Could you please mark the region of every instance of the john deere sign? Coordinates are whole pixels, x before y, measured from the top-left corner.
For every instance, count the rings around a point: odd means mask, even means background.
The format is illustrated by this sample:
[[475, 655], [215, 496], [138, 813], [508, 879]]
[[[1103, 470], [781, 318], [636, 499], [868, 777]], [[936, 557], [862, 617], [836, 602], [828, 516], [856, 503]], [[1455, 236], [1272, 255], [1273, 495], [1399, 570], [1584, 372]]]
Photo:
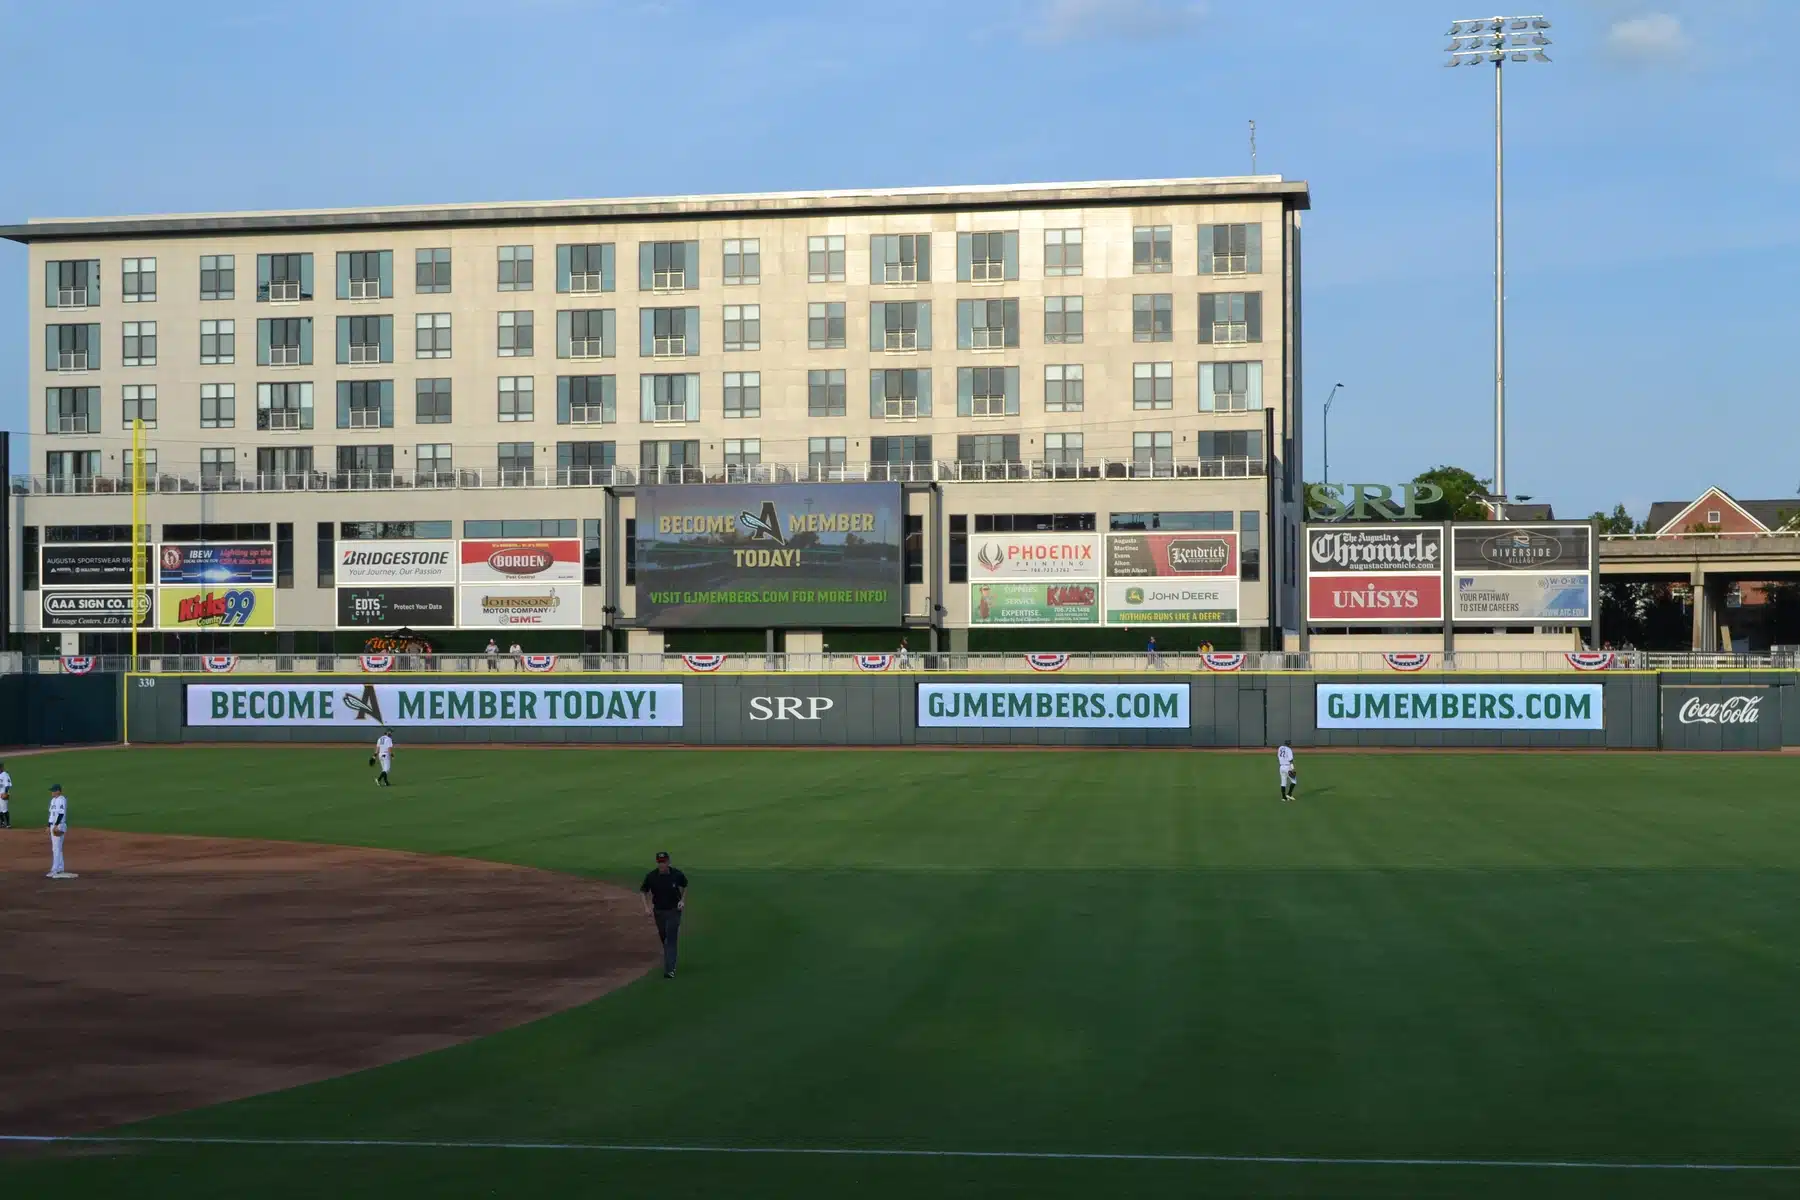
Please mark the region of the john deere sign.
[[361, 727], [371, 735], [386, 726], [536, 727], [679, 726], [684, 722], [681, 684], [630, 685], [556, 684], [430, 685], [343, 683], [334, 685], [190, 684], [186, 690], [186, 725], [191, 726], [307, 727]]

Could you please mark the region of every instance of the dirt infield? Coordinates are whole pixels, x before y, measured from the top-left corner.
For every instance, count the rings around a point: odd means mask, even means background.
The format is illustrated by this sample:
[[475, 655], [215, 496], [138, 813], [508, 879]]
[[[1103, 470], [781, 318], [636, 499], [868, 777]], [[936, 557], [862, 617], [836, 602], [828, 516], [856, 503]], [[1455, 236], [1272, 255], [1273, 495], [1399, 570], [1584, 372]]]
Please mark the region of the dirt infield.
[[48, 834], [26, 826], [0, 835], [0, 1080], [0, 1130], [25, 1134], [82, 1132], [310, 1082], [452, 1045], [592, 1000], [661, 963], [657, 940], [636, 896], [604, 883], [524, 868], [436, 857], [303, 844], [71, 831], [66, 855], [79, 880], [48, 880]]

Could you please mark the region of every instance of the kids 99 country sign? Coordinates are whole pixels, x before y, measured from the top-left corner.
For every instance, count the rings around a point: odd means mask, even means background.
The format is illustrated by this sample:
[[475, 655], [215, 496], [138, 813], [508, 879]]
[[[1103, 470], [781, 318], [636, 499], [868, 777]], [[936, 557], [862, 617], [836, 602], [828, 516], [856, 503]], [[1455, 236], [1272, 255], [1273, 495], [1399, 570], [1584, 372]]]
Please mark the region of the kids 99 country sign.
[[227, 629], [268, 629], [274, 627], [275, 589], [271, 586], [201, 588], [165, 586], [157, 590], [158, 625], [162, 630]]

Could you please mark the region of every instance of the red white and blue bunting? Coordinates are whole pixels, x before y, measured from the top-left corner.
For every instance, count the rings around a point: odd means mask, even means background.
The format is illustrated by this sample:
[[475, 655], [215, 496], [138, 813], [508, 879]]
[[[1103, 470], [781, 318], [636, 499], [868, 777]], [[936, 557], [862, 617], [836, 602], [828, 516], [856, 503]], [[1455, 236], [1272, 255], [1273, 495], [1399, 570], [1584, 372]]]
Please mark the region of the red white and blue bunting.
[[1201, 654], [1202, 662], [1207, 670], [1218, 672], [1234, 672], [1240, 670], [1247, 656], [1241, 652], [1210, 652]]
[[1388, 652], [1384, 654], [1385, 661], [1391, 669], [1403, 672], [1414, 672], [1422, 670], [1429, 665], [1432, 656], [1430, 652], [1414, 651], [1416, 652]]
[[894, 660], [895, 655], [884, 653], [872, 653], [854, 655], [856, 666], [861, 670], [867, 672], [883, 672], [889, 670]]
[[201, 663], [203, 670], [207, 673], [230, 673], [235, 669], [239, 656], [226, 654], [202, 655]]
[[707, 673], [715, 672], [721, 669], [727, 659], [727, 655], [720, 653], [698, 653], [696, 654], [684, 654], [680, 656], [689, 669], [696, 672]]
[[361, 655], [360, 662], [364, 672], [381, 673], [391, 671], [395, 663], [395, 656], [387, 654]]
[[95, 667], [97, 660], [96, 656], [86, 655], [77, 656], [62, 656], [61, 661], [62, 670], [66, 673], [72, 675], [84, 675], [90, 673]]
[[546, 673], [554, 671], [559, 657], [554, 654], [523, 654], [520, 661], [523, 669], [528, 672], [537, 673]]
[[1610, 669], [1616, 664], [1616, 653], [1609, 651], [1599, 652], [1568, 652], [1566, 657], [1571, 666], [1580, 671], [1594, 671]]
[[1025, 657], [1027, 664], [1034, 672], [1057, 672], [1063, 670], [1069, 662], [1070, 655], [1066, 653], [1027, 653]]

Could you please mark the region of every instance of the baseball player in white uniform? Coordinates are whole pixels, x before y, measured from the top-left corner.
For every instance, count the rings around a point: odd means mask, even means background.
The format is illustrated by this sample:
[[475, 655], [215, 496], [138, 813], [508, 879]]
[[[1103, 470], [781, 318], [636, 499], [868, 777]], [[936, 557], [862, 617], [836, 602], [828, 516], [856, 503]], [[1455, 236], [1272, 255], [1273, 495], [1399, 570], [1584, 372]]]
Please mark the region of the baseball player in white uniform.
[[10, 813], [10, 793], [12, 786], [12, 777], [4, 768], [4, 763], [0, 761], [0, 829], [11, 828]]
[[391, 768], [394, 743], [390, 730], [385, 730], [377, 740], [375, 757], [371, 761], [379, 761], [380, 770], [376, 781], [379, 786], [391, 786], [389, 775]]
[[51, 785], [48, 819], [52, 851], [52, 868], [46, 877], [53, 879], [72, 879], [78, 877], [65, 869], [64, 841], [67, 830], [67, 801], [59, 785]]
[[1292, 799], [1297, 788], [1297, 773], [1294, 762], [1294, 753], [1290, 742], [1284, 741], [1277, 751], [1280, 778], [1281, 798], [1284, 802]]

